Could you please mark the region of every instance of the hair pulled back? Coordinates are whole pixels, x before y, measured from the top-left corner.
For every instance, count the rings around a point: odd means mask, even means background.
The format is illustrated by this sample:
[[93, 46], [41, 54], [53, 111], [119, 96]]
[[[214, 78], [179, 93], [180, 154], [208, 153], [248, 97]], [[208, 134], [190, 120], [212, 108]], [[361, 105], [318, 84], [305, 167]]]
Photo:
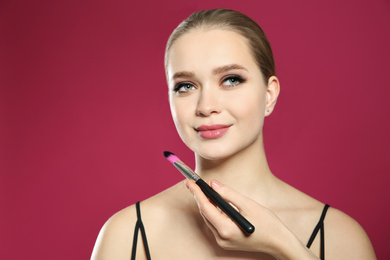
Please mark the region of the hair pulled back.
[[275, 63], [271, 47], [269, 42], [260, 26], [249, 17], [237, 11], [226, 9], [213, 9], [211, 10], [205, 10], [193, 13], [185, 20], [173, 31], [168, 40], [165, 53], [165, 67], [167, 69], [169, 52], [173, 44], [183, 35], [195, 29], [223, 29], [233, 31], [244, 37], [247, 41], [250, 50], [261, 72], [266, 83], [270, 77], [275, 75]]

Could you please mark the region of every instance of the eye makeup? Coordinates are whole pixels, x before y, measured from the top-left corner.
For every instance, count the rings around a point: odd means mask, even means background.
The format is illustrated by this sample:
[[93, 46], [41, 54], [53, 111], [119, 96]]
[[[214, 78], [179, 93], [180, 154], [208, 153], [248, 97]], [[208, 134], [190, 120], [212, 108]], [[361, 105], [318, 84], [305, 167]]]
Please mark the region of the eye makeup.
[[[183, 83], [179, 83], [174, 86], [173, 91], [176, 93], [185, 93], [192, 90], [192, 89], [196, 87], [191, 83], [187, 82], [181, 82]], [[180, 90], [184, 88], [185, 88], [185, 90]]]
[[[225, 77], [222, 80], [222, 81], [221, 85], [228, 86], [236, 86], [242, 83], [246, 82], [246, 79], [238, 75], [229, 75]], [[231, 84], [226, 85], [224, 84], [226, 81], [230, 81]]]

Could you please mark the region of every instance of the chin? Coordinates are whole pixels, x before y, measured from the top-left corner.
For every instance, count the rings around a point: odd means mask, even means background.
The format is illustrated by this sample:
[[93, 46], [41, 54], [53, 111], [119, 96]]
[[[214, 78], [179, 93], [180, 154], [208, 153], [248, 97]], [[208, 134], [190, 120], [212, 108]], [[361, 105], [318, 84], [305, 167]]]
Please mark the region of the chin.
[[213, 161], [226, 159], [227, 158], [233, 155], [239, 151], [232, 151], [235, 150], [230, 147], [222, 146], [218, 146], [198, 147], [194, 149], [192, 149], [196, 155], [204, 159]]
[[257, 149], [263, 146], [259, 143], [262, 139], [260, 135], [258, 138], [246, 140], [241, 140], [238, 142], [227, 142], [221, 143], [217, 142], [213, 143], [204, 143], [200, 145], [199, 143], [193, 145], [192, 147], [188, 146], [196, 155], [204, 159], [208, 160], [212, 160], [214, 161], [227, 159], [231, 157], [242, 153], [246, 154], [247, 153], [252, 153], [257, 151]]

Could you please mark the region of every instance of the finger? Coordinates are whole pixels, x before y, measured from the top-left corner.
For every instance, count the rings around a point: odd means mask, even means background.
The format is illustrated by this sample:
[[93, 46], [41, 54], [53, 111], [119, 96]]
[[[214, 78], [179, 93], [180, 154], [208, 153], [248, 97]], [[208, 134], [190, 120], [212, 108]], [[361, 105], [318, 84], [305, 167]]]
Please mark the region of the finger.
[[198, 205], [199, 209], [203, 216], [205, 212], [209, 213], [207, 215], [213, 214], [218, 215], [222, 215], [221, 210], [214, 205], [207, 197], [200, 188], [194, 181], [190, 180], [186, 180], [186, 184], [187, 188], [191, 191]]
[[244, 212], [244, 208], [246, 208], [246, 206], [251, 200], [245, 196], [233, 189], [228, 186], [221, 183], [216, 180], [212, 180], [211, 183], [211, 187], [221, 195], [226, 201], [230, 203], [240, 212]]
[[201, 189], [192, 180], [186, 183], [187, 186], [193, 194], [198, 204], [199, 210], [206, 223], [210, 228], [213, 232], [215, 236], [222, 237], [227, 237], [227, 231], [239, 230], [238, 226], [223, 212], [218, 208], [206, 197]]
[[[220, 233], [219, 235], [218, 231], [210, 221], [208, 220], [207, 213], [203, 212], [201, 208], [199, 206], [198, 200], [194, 193], [194, 197], [198, 205], [199, 211], [202, 218], [209, 229], [210, 229], [214, 236], [217, 240], [221, 238]], [[213, 205], [213, 207], [216, 207], [210, 199], [209, 202], [209, 203]], [[219, 211], [219, 213], [223, 214], [219, 208], [215, 208]], [[210, 184], [210, 181], [207, 181], [208, 184]], [[197, 187], [194, 188], [197, 189]], [[199, 186], [198, 188], [200, 189]], [[208, 199], [207, 196], [206, 198]], [[224, 217], [223, 215], [222, 217]]]
[[223, 240], [222, 236], [221, 235], [215, 226], [202, 214], [202, 217], [204, 221], [213, 234], [217, 242]]

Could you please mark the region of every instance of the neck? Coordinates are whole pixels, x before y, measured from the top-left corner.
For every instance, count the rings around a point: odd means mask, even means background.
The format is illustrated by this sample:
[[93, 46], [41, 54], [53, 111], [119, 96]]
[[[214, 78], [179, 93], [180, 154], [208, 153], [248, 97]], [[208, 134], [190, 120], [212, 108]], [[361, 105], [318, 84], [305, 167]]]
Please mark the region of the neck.
[[266, 191], [270, 186], [270, 182], [275, 179], [269, 168], [266, 158], [263, 143], [261, 137], [260, 142], [256, 142], [244, 149], [229, 157], [218, 160], [207, 160], [196, 154], [195, 160], [196, 164], [196, 172], [205, 180], [210, 180], [215, 179], [231, 187], [245, 195], [251, 197], [257, 196], [260, 194], [254, 194], [260, 191], [266, 192]]

